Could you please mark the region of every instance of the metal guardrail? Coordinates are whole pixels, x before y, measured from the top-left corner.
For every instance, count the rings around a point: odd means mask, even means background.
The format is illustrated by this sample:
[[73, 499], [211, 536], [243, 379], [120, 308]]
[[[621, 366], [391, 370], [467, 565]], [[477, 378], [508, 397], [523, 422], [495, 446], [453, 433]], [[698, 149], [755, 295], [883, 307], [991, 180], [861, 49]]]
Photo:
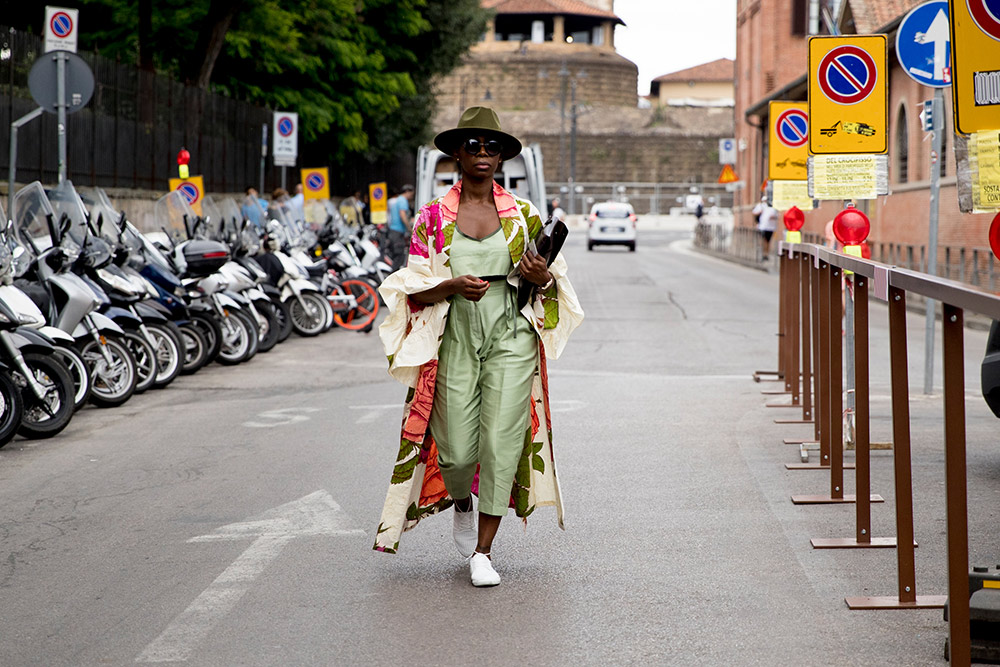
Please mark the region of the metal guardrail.
[[[814, 244], [780, 244], [779, 336], [778, 371], [756, 371], [755, 380], [771, 375], [784, 382], [785, 392], [791, 396], [791, 402], [780, 406], [802, 409], [802, 419], [794, 423], [813, 423], [822, 461], [816, 465], [788, 464], [788, 468], [828, 469], [831, 477], [828, 494], [792, 497], [796, 504], [856, 503], [856, 530], [853, 538], [813, 539], [813, 548], [853, 548], [896, 547], [899, 586], [895, 596], [865, 596], [844, 598], [851, 609], [895, 609], [943, 607], [945, 596], [917, 596], [915, 575], [909, 400], [906, 339], [906, 300], [908, 293], [941, 301], [943, 314], [944, 424], [950, 663], [968, 666], [971, 662], [964, 352], [964, 316], [965, 310], [1000, 320], [1000, 298], [963, 283], [877, 262], [848, 256]], [[881, 499], [870, 494], [869, 377], [868, 295], [888, 303], [896, 513], [896, 537], [871, 537], [870, 503]], [[843, 358], [841, 340], [842, 280], [850, 283], [854, 304], [854, 333], [856, 496], [844, 494], [843, 427]]]

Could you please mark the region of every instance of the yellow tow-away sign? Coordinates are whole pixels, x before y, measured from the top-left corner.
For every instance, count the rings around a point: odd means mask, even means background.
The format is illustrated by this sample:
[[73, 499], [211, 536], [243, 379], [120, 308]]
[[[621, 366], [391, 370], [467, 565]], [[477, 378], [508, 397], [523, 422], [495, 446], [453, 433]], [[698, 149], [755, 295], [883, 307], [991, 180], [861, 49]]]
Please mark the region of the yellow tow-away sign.
[[301, 169], [301, 180], [303, 187], [304, 199], [308, 200], [313, 199], [330, 199], [328, 167], [321, 168], [313, 168]]
[[811, 154], [881, 154], [887, 151], [888, 100], [887, 87], [887, 39], [885, 35], [854, 35], [835, 37], [810, 37], [808, 50], [809, 86], [808, 98], [809, 134], [808, 147]]
[[955, 130], [966, 135], [979, 131], [1000, 129], [1000, 9], [996, 0], [949, 0], [949, 12], [951, 27], [951, 70]]
[[177, 178], [168, 178], [170, 190], [172, 191], [176, 190], [181, 192], [187, 202], [198, 216], [202, 215], [202, 211], [201, 204], [204, 197], [204, 188], [203, 177], [200, 175], [194, 175], [185, 179]]
[[808, 177], [807, 168], [809, 129], [807, 103], [801, 102], [771, 101], [769, 105], [769, 141], [768, 180], [797, 180], [806, 181]]

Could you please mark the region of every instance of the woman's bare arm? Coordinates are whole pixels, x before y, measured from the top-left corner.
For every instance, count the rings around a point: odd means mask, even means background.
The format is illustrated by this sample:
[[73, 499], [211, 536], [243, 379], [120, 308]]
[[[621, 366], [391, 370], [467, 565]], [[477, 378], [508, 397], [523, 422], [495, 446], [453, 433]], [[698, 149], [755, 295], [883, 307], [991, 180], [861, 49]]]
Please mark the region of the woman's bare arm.
[[434, 288], [413, 294], [412, 298], [420, 303], [429, 304], [436, 303], [454, 295], [458, 294], [471, 301], [479, 301], [489, 287], [489, 283], [471, 275], [464, 275], [451, 279], [445, 280]]

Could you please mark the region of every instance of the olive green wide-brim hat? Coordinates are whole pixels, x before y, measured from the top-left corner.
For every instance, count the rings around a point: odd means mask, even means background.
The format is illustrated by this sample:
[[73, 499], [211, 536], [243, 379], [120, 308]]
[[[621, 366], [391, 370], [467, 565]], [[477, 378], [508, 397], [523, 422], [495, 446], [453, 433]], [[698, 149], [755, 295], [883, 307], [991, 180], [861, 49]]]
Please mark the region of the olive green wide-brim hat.
[[460, 147], [468, 137], [480, 135], [498, 139], [504, 145], [500, 155], [503, 160], [508, 160], [518, 155], [522, 148], [521, 143], [518, 139], [502, 130], [497, 113], [490, 107], [474, 106], [466, 109], [462, 114], [458, 123], [457, 127], [443, 131], [434, 137], [434, 144], [441, 152], [451, 155]]

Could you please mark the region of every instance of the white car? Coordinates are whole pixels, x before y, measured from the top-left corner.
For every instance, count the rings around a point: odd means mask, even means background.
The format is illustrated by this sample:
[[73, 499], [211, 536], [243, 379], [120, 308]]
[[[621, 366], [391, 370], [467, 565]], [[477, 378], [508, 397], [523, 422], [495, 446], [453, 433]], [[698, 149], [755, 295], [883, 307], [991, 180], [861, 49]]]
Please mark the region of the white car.
[[637, 219], [632, 206], [626, 203], [616, 202], [604, 202], [593, 204], [589, 218], [588, 239], [588, 250], [592, 250], [597, 245], [624, 245], [634, 252], [636, 244], [636, 223]]

